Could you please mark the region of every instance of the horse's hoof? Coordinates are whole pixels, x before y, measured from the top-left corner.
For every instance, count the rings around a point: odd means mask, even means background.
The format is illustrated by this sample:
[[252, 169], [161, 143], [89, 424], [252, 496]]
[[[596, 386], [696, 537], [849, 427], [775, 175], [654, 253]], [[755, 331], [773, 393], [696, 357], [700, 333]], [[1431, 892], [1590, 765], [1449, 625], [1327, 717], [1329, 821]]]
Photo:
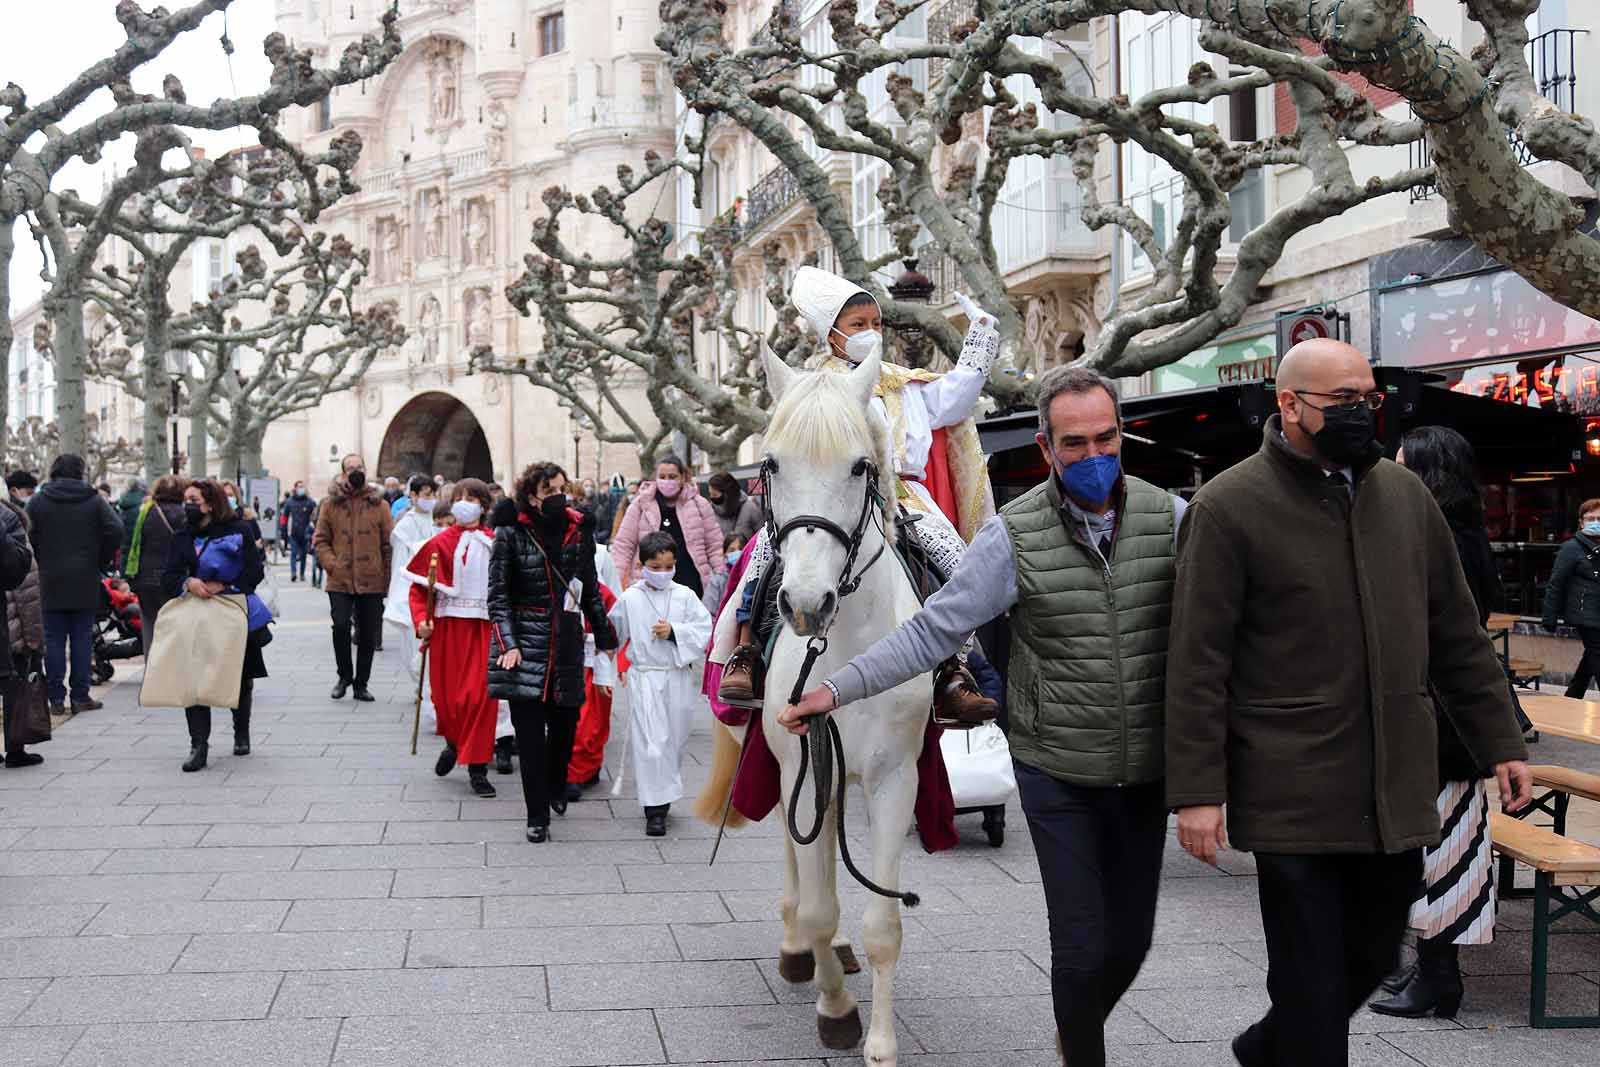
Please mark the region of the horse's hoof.
[[863, 1035], [863, 1027], [858, 1006], [845, 1016], [835, 1019], [818, 1013], [818, 1032], [820, 1040], [827, 1048], [835, 1050], [849, 1050], [859, 1044]]
[[855, 974], [860, 972], [862, 968], [858, 958], [854, 952], [852, 945], [848, 943], [834, 945], [834, 950], [845, 974]]
[[786, 981], [792, 984], [802, 984], [813, 981], [815, 971], [815, 960], [812, 951], [793, 953], [780, 951], [779, 974]]

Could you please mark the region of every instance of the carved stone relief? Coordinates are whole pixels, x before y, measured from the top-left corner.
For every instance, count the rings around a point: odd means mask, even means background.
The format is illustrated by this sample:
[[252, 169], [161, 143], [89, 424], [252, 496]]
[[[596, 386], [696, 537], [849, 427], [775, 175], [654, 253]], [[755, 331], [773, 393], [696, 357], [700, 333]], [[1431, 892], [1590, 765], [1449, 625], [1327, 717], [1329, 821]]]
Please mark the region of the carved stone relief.
[[443, 257], [446, 253], [448, 237], [448, 207], [442, 191], [434, 186], [420, 191], [418, 205], [422, 240], [421, 259], [433, 259]]
[[469, 349], [491, 346], [493, 341], [493, 329], [491, 309], [492, 297], [489, 288], [474, 288], [466, 292], [464, 296], [466, 329], [466, 339]]
[[423, 301], [419, 315], [417, 326], [420, 344], [420, 363], [432, 363], [437, 361], [440, 355], [441, 331], [443, 317], [441, 304], [437, 297], [429, 293]]
[[462, 263], [469, 266], [482, 266], [494, 263], [494, 253], [492, 237], [493, 229], [493, 205], [487, 198], [479, 197], [467, 201], [463, 208], [462, 227]]
[[490, 163], [500, 163], [505, 160], [506, 154], [507, 133], [509, 126], [509, 116], [502, 103], [496, 99], [489, 107], [487, 112], [488, 128], [486, 135], [486, 147]]
[[426, 54], [426, 64], [429, 93], [429, 121], [428, 132], [444, 135], [452, 128], [461, 124], [461, 98], [462, 47], [458, 42], [440, 39], [431, 43]]

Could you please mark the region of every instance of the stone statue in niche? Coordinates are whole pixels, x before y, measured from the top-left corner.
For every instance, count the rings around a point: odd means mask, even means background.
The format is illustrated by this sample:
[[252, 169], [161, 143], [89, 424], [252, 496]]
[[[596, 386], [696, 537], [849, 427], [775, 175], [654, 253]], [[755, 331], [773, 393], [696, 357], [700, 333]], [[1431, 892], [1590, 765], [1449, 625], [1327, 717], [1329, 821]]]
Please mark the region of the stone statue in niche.
[[428, 72], [430, 99], [430, 115], [434, 126], [448, 126], [459, 119], [459, 60], [452, 42], [439, 41], [433, 48], [429, 55]]
[[504, 161], [506, 153], [507, 130], [509, 125], [509, 117], [501, 101], [495, 100], [488, 109], [488, 130], [486, 136], [486, 143], [488, 158], [491, 163], [500, 163]]
[[491, 293], [486, 287], [468, 291], [467, 296], [468, 314], [467, 340], [469, 348], [490, 347], [492, 342]]
[[465, 203], [463, 229], [464, 261], [467, 265], [485, 265], [493, 262], [490, 209], [488, 204], [483, 198], [475, 198]]
[[393, 283], [400, 277], [402, 256], [400, 241], [400, 229], [397, 221], [391, 217], [379, 218], [377, 225], [377, 244], [379, 252], [376, 272], [378, 281], [384, 283]]
[[421, 353], [420, 361], [424, 363], [432, 363], [437, 361], [440, 353], [442, 314], [442, 307], [436, 296], [429, 294], [424, 299], [418, 321], [418, 332], [420, 337]]
[[441, 192], [435, 188], [430, 188], [421, 193], [421, 209], [424, 245], [423, 251], [424, 257], [430, 259], [442, 257], [445, 253], [448, 225], [447, 209]]

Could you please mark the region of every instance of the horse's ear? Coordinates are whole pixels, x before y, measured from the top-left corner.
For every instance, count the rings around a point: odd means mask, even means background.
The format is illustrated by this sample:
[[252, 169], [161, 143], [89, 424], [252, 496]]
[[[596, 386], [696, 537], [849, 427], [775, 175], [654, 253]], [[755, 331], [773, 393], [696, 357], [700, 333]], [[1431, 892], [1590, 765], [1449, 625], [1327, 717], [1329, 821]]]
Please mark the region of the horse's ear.
[[852, 389], [863, 408], [869, 404], [879, 381], [882, 363], [882, 347], [880, 342], [873, 352], [848, 374]]
[[762, 347], [762, 360], [769, 391], [775, 404], [795, 378], [796, 372], [791, 368], [763, 342]]

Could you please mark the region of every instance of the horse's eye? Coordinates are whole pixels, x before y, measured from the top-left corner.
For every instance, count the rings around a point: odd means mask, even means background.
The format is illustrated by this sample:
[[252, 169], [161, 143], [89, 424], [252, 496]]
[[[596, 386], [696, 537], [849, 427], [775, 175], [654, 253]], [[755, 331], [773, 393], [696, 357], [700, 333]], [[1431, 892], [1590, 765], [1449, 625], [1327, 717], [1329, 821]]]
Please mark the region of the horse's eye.
[[859, 458], [852, 468], [852, 477], [861, 477], [865, 475], [869, 467], [869, 461], [865, 458]]
[[770, 474], [774, 474], [778, 472], [779, 468], [779, 462], [774, 458], [769, 456], [764, 461], [764, 465]]

